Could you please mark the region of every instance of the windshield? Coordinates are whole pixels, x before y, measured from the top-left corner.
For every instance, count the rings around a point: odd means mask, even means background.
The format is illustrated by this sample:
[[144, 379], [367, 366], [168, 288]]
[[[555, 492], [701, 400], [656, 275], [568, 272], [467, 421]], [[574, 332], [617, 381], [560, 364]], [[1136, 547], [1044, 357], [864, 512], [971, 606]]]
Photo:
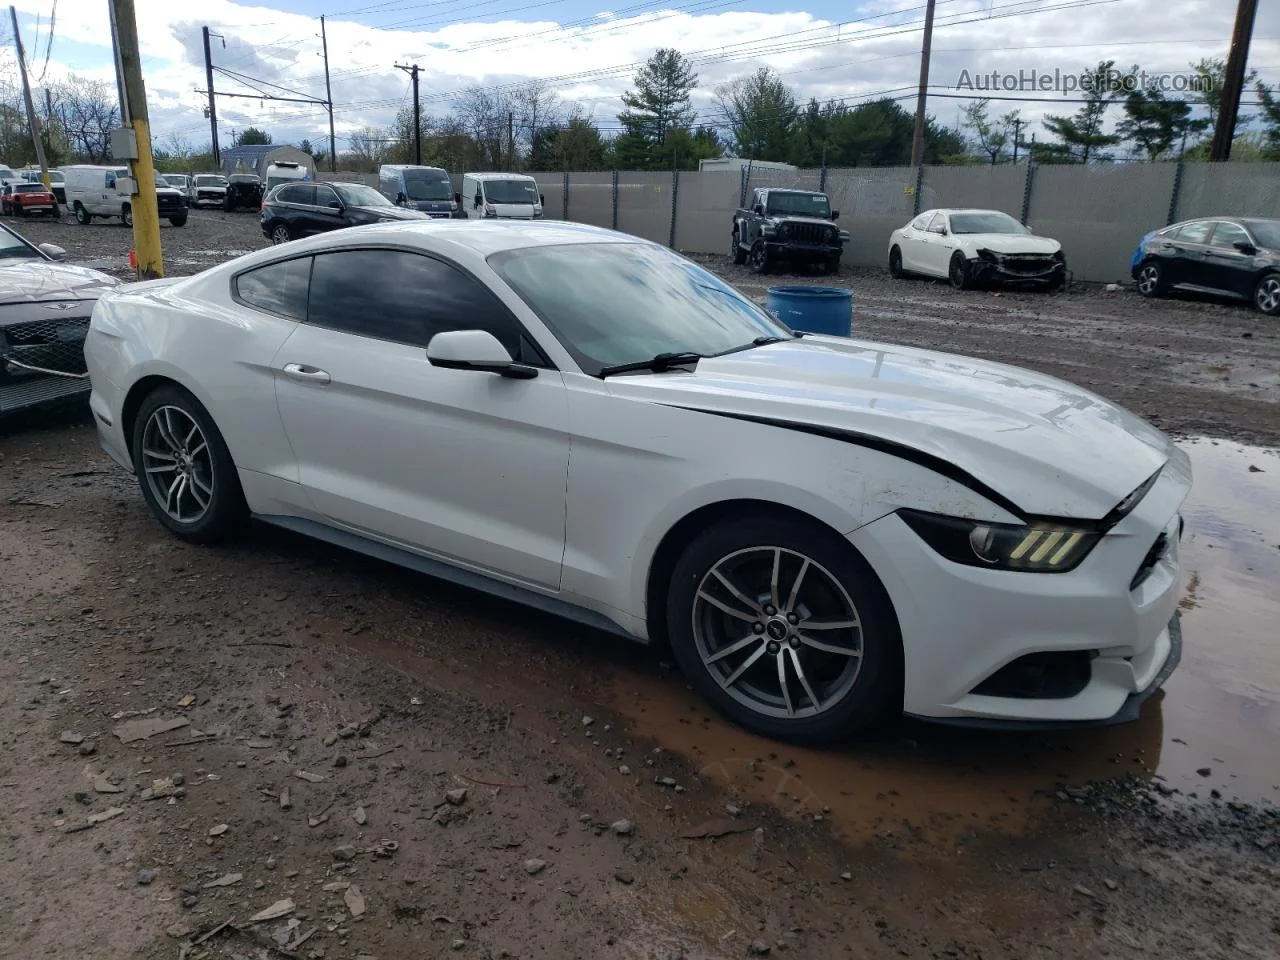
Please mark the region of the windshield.
[[422, 172], [410, 171], [405, 171], [404, 176], [405, 191], [408, 199], [418, 201], [446, 201], [453, 199], [453, 191], [451, 183], [447, 178]]
[[44, 192], [46, 189], [42, 183], [24, 183], [20, 184], [16, 184], [13, 188], [15, 192], [32, 193]]
[[1244, 223], [1253, 235], [1259, 246], [1274, 250], [1280, 250], [1280, 220], [1245, 220]]
[[227, 181], [224, 177], [207, 175], [203, 175], [195, 177], [195, 184], [197, 187], [201, 186], [212, 187], [221, 186], [226, 187]]
[[40, 254], [27, 243], [6, 229], [0, 227], [0, 259], [11, 259], [40, 258]]
[[544, 322], [588, 374], [597, 375], [603, 367], [647, 360], [663, 352], [692, 352], [709, 357], [749, 346], [759, 337], [791, 338], [792, 334], [759, 307], [721, 279], [667, 249], [643, 243], [605, 243], [532, 247], [495, 254], [487, 261]]
[[494, 204], [536, 204], [539, 200], [537, 186], [532, 180], [493, 180], [483, 181], [484, 195], [486, 202]]
[[349, 206], [375, 207], [389, 207], [394, 205], [375, 189], [361, 184], [331, 184], [345, 204]]
[[830, 215], [830, 205], [827, 197], [819, 194], [780, 192], [771, 191], [768, 195], [766, 213], [772, 215], [801, 215], [829, 219]]
[[1011, 216], [997, 211], [977, 211], [964, 213], [953, 213], [950, 217], [951, 232], [955, 234], [1007, 234], [1026, 235], [1031, 232]]
[[237, 175], [232, 175], [230, 179], [231, 183], [248, 184], [257, 184], [261, 182], [256, 175], [246, 174], [239, 174]]
[[15, 178], [16, 176], [13, 170], [5, 166], [0, 166], [0, 179], [6, 179]]

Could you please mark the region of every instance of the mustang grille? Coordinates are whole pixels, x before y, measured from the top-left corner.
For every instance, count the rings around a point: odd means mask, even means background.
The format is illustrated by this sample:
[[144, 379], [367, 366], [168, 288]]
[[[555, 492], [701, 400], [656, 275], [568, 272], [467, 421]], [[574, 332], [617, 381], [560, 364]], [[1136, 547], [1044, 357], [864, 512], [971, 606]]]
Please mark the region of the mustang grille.
[[0, 328], [0, 371], [15, 377], [39, 375], [29, 367], [55, 373], [77, 375], [85, 373], [84, 343], [90, 320], [89, 316], [33, 321]]

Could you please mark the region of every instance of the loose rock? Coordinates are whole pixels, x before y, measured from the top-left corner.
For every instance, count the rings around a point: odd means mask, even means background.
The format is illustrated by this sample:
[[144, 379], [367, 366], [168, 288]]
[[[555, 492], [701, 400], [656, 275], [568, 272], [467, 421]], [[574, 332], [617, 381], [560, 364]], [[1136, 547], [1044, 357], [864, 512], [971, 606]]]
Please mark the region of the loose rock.
[[625, 885], [629, 885], [633, 884], [635, 879], [633, 874], [627, 870], [619, 868], [615, 872], [614, 876], [617, 881]]
[[137, 884], [143, 886], [149, 886], [154, 881], [158, 874], [158, 870], [151, 868], [145, 868], [137, 871], [136, 878]]
[[619, 836], [630, 836], [634, 830], [634, 826], [631, 821], [625, 819], [621, 819], [612, 823], [611, 828], [614, 833]]
[[448, 803], [453, 806], [460, 806], [466, 801], [468, 793], [467, 788], [457, 788], [449, 790], [445, 794], [445, 798]]
[[543, 860], [535, 858], [529, 858], [524, 863], [524, 868], [527, 874], [532, 876], [540, 873], [546, 868], [547, 862]]

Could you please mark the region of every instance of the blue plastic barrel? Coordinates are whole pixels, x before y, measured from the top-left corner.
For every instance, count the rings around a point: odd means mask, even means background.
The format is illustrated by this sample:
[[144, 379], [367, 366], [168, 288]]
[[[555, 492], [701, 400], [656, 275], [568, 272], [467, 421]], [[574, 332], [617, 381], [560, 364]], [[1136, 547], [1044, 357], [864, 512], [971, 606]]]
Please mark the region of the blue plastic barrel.
[[794, 330], [812, 333], [847, 337], [851, 335], [852, 319], [852, 291], [848, 289], [800, 285], [771, 286], [767, 291], [766, 308], [774, 317]]

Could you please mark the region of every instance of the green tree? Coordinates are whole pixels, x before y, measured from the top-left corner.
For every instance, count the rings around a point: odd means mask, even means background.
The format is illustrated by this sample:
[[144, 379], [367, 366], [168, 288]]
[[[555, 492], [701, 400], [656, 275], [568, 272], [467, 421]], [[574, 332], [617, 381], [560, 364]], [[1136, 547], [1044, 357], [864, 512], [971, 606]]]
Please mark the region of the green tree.
[[[1207, 117], [1202, 129], [1212, 131], [1216, 125], [1221, 106], [1222, 94], [1226, 76], [1226, 60], [1222, 58], [1204, 58], [1190, 65], [1193, 75], [1193, 89], [1195, 89], [1195, 101], [1205, 109]], [[1247, 72], [1241, 89], [1246, 89], [1257, 81], [1257, 71], [1253, 68]], [[1237, 115], [1236, 131], [1243, 125], [1247, 125], [1252, 118], [1248, 115]]]
[[1115, 60], [1099, 61], [1097, 68], [1080, 74], [1081, 93], [1085, 102], [1072, 116], [1050, 115], [1044, 119], [1044, 126], [1059, 139], [1057, 144], [1038, 145], [1046, 155], [1057, 155], [1058, 162], [1073, 162], [1088, 163], [1091, 159], [1098, 160], [1107, 158], [1099, 151], [1120, 142], [1120, 135], [1104, 133], [1103, 128], [1107, 107], [1122, 93], [1108, 81], [1113, 75]]
[[785, 161], [793, 152], [798, 116], [797, 104], [789, 88], [770, 68], [762, 67], [754, 73], [716, 89], [716, 99], [730, 132], [729, 147], [740, 157], [771, 161]]
[[235, 137], [235, 146], [260, 145], [269, 145], [273, 143], [273, 139], [271, 134], [251, 125]]
[[992, 165], [997, 164], [1007, 149], [1011, 150], [1019, 122], [1019, 112], [1015, 111], [1006, 114], [995, 120], [989, 117], [990, 99], [978, 99], [966, 105], [962, 111], [963, 117], [962, 128], [971, 131], [981, 152], [989, 159]]
[[298, 149], [311, 157], [316, 169], [317, 169], [324, 163], [327, 156], [326, 151], [315, 149], [312, 143], [309, 139], [304, 138], [298, 145]]
[[1117, 126], [1117, 134], [1125, 140], [1133, 141], [1145, 154], [1148, 160], [1155, 160], [1167, 155], [1174, 145], [1182, 143], [1188, 134], [1198, 129], [1200, 122], [1192, 118], [1192, 105], [1185, 100], [1168, 98], [1157, 88], [1135, 90], [1127, 95], [1123, 105], [1125, 116]]
[[1262, 151], [1265, 158], [1271, 160], [1280, 160], [1280, 101], [1277, 97], [1275, 87], [1259, 82], [1256, 87], [1256, 92], [1262, 106], [1262, 118], [1264, 126], [1262, 132]]
[[688, 60], [675, 49], [663, 48], [656, 51], [636, 74], [633, 89], [623, 94], [622, 99], [626, 109], [617, 116], [625, 132], [618, 138], [619, 161], [634, 169], [659, 169], [668, 165], [662, 148], [673, 131], [682, 131], [689, 134], [696, 115], [691, 102], [691, 94], [698, 84], [697, 76]]

